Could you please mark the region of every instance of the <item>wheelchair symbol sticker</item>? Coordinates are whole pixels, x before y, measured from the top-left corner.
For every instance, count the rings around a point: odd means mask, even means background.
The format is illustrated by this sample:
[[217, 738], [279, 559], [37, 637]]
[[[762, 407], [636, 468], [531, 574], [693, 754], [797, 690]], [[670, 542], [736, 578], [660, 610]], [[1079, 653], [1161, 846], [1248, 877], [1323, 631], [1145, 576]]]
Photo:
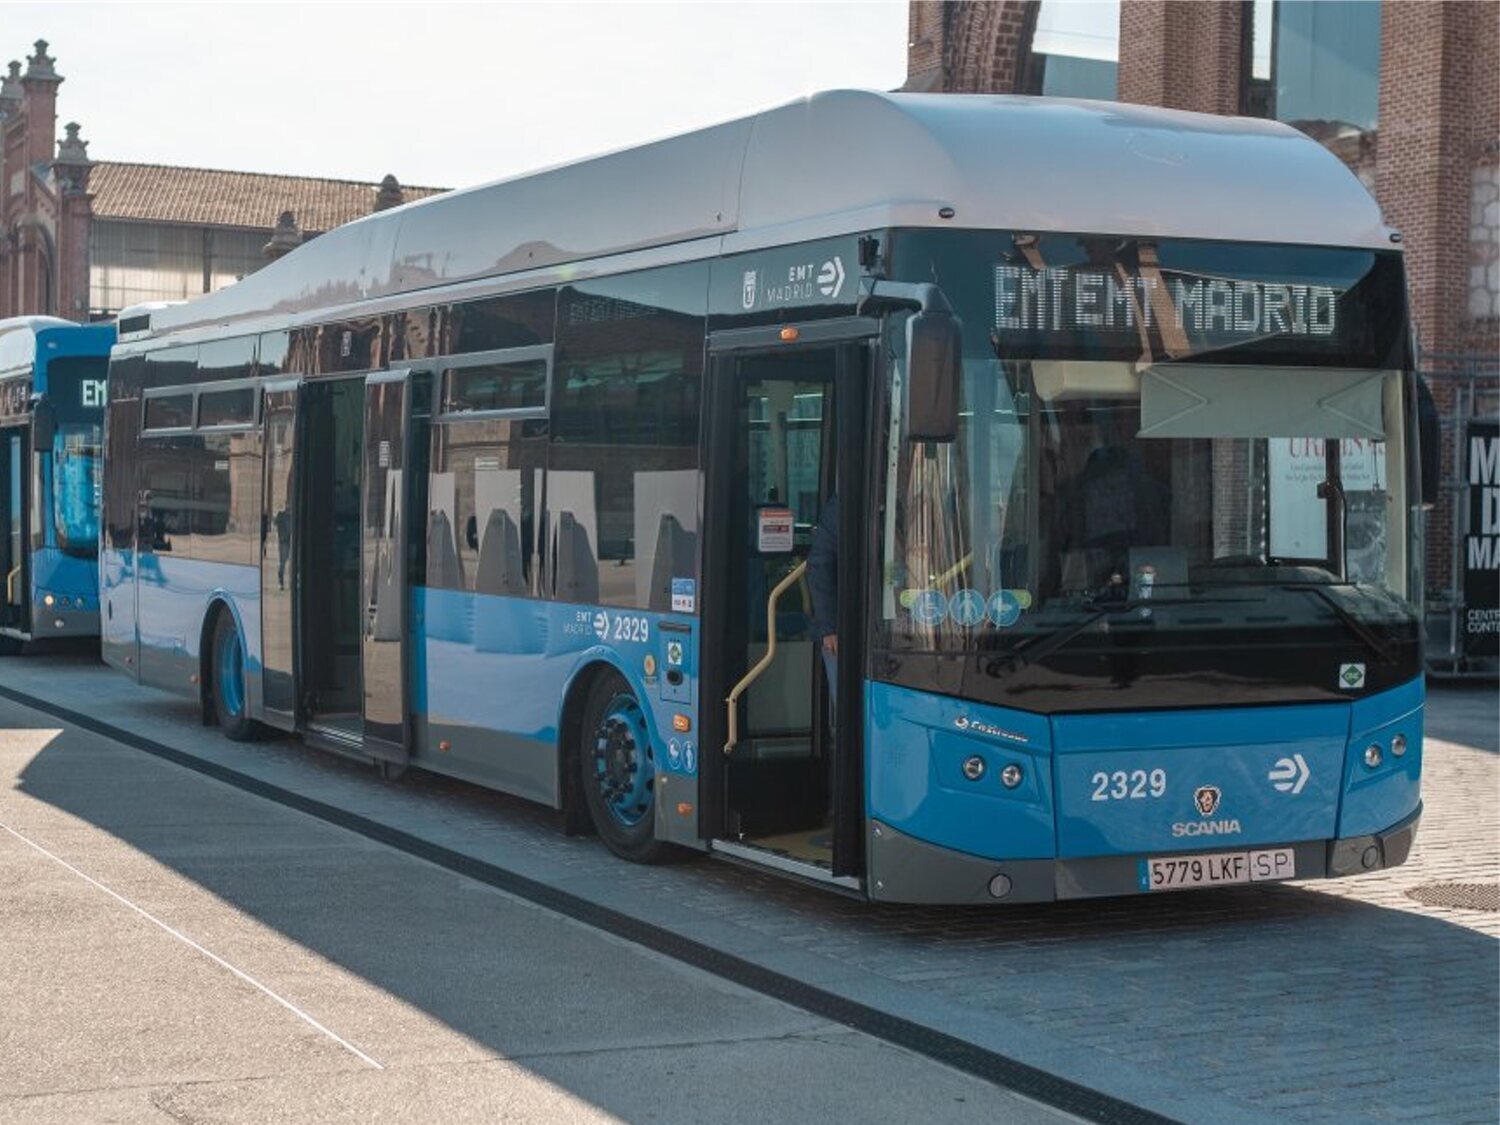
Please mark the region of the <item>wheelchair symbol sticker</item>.
[[912, 615], [918, 623], [928, 626], [937, 625], [942, 621], [947, 611], [947, 600], [940, 590], [925, 589], [919, 592], [913, 602], [911, 609]]

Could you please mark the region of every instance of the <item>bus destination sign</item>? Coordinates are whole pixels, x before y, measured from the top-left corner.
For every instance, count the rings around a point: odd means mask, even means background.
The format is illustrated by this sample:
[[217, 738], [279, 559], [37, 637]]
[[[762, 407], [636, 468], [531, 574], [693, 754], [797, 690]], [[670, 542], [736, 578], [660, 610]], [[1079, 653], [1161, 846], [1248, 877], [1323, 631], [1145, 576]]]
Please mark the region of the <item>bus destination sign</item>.
[[1185, 333], [1196, 341], [1228, 342], [1275, 337], [1332, 337], [1337, 332], [1340, 291], [1326, 285], [1281, 283], [1175, 274], [1158, 269], [1137, 273], [1052, 267], [1036, 269], [1027, 264], [995, 265], [995, 325], [998, 330], [1040, 333], [1125, 333], [1134, 336], [1154, 328]]

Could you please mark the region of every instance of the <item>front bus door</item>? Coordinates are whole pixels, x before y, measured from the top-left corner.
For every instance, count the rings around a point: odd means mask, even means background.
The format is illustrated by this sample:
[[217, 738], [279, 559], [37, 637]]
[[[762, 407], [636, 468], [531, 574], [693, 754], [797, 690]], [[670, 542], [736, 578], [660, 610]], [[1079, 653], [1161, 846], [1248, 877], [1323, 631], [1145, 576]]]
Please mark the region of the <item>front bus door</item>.
[[28, 510], [30, 463], [26, 430], [22, 426], [0, 430], [0, 575], [4, 582], [4, 598], [0, 605], [0, 628], [19, 634], [30, 633], [30, 608], [27, 541], [29, 522]]
[[401, 370], [372, 374], [366, 378], [360, 562], [360, 587], [362, 595], [360, 654], [362, 689], [363, 750], [368, 754], [396, 769], [404, 767], [410, 756], [408, 603], [409, 565], [407, 544], [415, 477], [412, 462], [412, 371]]
[[[780, 330], [727, 333], [713, 337], [706, 464], [703, 656], [702, 831], [714, 848], [739, 858], [854, 888], [862, 871], [862, 711], [867, 419], [872, 341], [850, 338], [850, 326], [829, 324], [803, 329], [801, 343], [775, 345]], [[824, 633], [837, 638], [837, 657], [825, 652]], [[853, 331], [874, 331], [861, 319]]]

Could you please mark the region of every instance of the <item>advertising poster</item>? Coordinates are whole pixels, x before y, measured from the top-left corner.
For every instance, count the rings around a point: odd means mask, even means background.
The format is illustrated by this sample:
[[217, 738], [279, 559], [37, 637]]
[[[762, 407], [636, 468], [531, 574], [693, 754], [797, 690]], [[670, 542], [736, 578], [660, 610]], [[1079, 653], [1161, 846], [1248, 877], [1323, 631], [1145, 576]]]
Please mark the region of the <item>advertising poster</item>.
[[1464, 589], [1463, 649], [1468, 656], [1500, 656], [1500, 423], [1472, 421], [1466, 431], [1465, 496], [1460, 502], [1467, 505], [1467, 532], [1463, 543]]

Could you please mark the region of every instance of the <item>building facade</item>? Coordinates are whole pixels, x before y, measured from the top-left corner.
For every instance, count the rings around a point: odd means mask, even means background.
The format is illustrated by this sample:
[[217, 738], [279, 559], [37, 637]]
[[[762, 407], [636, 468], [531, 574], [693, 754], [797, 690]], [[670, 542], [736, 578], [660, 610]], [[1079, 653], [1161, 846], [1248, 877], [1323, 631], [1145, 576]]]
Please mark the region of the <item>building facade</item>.
[[25, 64], [10, 62], [0, 90], [0, 317], [46, 313], [81, 321], [104, 319], [137, 302], [187, 299], [228, 285], [306, 240], [355, 218], [441, 190], [400, 185], [393, 175], [377, 183], [93, 160], [75, 122], [67, 124], [61, 141], [57, 136], [57, 94], [62, 81], [46, 41], [38, 41]]
[[[1390, 225], [1402, 232], [1411, 303], [1423, 368], [1443, 419], [1444, 494], [1425, 522], [1431, 666], [1442, 672], [1492, 668], [1493, 641], [1465, 649], [1467, 614], [1477, 613], [1475, 589], [1494, 585], [1493, 555], [1472, 545], [1486, 534], [1484, 481], [1474, 477], [1472, 441], [1500, 412], [1500, 3], [1451, 0], [996, 0], [988, 3], [914, 0], [909, 9], [908, 90], [1037, 94], [1110, 99], [1211, 113], [1270, 117], [1290, 123], [1331, 148], [1372, 191]], [[1500, 619], [1499, 609], [1483, 627], [1489, 637]]]

